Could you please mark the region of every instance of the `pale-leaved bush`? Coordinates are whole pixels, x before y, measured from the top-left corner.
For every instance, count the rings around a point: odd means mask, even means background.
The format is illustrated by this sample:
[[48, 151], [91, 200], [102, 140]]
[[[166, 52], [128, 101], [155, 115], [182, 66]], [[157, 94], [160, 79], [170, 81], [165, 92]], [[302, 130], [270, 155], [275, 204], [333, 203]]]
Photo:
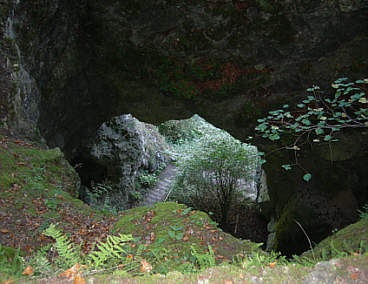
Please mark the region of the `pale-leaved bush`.
[[259, 160], [257, 152], [252, 151], [252, 147], [237, 140], [224, 131], [219, 131], [214, 135], [205, 135], [181, 148], [182, 151], [177, 163], [179, 171], [172, 196], [172, 198], [201, 210], [218, 212], [221, 217], [221, 222], [226, 222], [231, 205], [241, 194], [241, 186], [244, 182], [248, 182], [254, 178], [253, 174], [256, 164]]

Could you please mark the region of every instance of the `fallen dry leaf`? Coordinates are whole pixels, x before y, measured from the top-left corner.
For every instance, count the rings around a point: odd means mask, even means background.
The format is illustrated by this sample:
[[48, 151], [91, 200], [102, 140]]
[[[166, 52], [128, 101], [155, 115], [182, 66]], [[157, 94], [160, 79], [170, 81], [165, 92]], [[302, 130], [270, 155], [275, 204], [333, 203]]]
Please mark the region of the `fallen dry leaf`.
[[269, 267], [272, 268], [274, 268], [276, 264], [276, 262], [271, 262], [273, 263], [269, 263]]
[[152, 271], [152, 265], [148, 263], [145, 259], [144, 259], [140, 261], [141, 266], [140, 267], [140, 271], [143, 273], [147, 272], [148, 273]]
[[5, 229], [0, 229], [0, 232], [3, 233], [9, 233], [9, 230]]
[[152, 232], [150, 234], [150, 240], [152, 243], [155, 239], [155, 234], [156, 233]]
[[32, 267], [31, 266], [27, 266], [22, 273], [22, 275], [32, 275], [33, 273]]
[[81, 274], [77, 274], [74, 278], [73, 284], [85, 284], [85, 283], [84, 279], [79, 275]]
[[69, 279], [73, 278], [79, 271], [80, 268], [78, 263], [77, 262], [74, 266], [59, 274], [59, 277], [65, 277]]
[[6, 281], [2, 281], [2, 284], [10, 284], [14, 282], [16, 280], [10, 280]]
[[351, 273], [350, 275], [350, 279], [354, 280], [358, 279], [358, 275], [359, 277], [358, 273]]

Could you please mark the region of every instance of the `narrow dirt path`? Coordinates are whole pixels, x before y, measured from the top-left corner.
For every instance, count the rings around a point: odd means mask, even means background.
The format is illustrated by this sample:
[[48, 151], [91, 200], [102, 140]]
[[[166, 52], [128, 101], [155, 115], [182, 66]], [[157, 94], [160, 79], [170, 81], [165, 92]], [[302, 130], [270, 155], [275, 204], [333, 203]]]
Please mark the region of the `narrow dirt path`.
[[148, 206], [152, 205], [157, 202], [163, 201], [166, 196], [167, 192], [168, 194], [170, 184], [174, 181], [176, 174], [177, 169], [175, 165], [171, 164], [168, 164], [168, 165], [163, 171], [159, 177], [159, 181], [157, 183], [145, 197], [143, 201], [141, 202], [140, 202], [138, 206]]

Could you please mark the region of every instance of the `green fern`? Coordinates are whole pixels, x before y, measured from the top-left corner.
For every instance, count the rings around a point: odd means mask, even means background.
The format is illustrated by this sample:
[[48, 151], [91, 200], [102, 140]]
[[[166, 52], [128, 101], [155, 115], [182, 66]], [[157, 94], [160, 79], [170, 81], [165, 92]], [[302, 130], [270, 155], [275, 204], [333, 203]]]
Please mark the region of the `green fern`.
[[55, 246], [58, 256], [54, 263], [61, 268], [69, 268], [76, 263], [85, 264], [92, 269], [110, 268], [118, 264], [123, 264], [126, 266], [126, 270], [131, 270], [138, 264], [135, 262], [127, 261], [126, 256], [129, 254], [127, 250], [129, 248], [127, 242], [133, 240], [131, 235], [108, 236], [106, 242], [98, 242], [96, 246], [97, 250], [95, 249], [82, 259], [80, 246], [76, 246], [71, 243], [66, 236], [56, 229], [54, 224], [52, 224], [42, 233], [45, 235], [55, 239]]
[[52, 270], [51, 265], [49, 261], [46, 256], [47, 252], [51, 247], [53, 245], [49, 244], [45, 246], [40, 248], [28, 261], [28, 265], [30, 265], [33, 269], [33, 275], [44, 275], [46, 276], [50, 274]]
[[119, 234], [119, 236], [108, 236], [106, 242], [104, 243], [100, 241], [97, 245], [98, 250], [95, 250], [88, 254], [87, 259], [88, 266], [92, 268], [96, 269], [104, 267], [110, 267], [115, 264], [125, 262], [125, 258], [128, 254], [126, 249], [127, 243], [133, 239], [131, 235], [125, 235]]
[[59, 257], [57, 263], [63, 268], [69, 268], [75, 264], [81, 262], [80, 250], [80, 246], [76, 246], [71, 243], [69, 239], [58, 230], [56, 228], [54, 224], [50, 224], [50, 226], [42, 233], [46, 236], [52, 237], [56, 241], [55, 246]]
[[194, 258], [195, 258], [196, 262], [199, 266], [200, 269], [202, 269], [210, 267], [215, 266], [215, 258], [213, 250], [211, 246], [210, 245], [208, 246], [209, 252], [202, 254], [198, 253], [196, 249], [192, 244], [191, 246], [191, 253]]

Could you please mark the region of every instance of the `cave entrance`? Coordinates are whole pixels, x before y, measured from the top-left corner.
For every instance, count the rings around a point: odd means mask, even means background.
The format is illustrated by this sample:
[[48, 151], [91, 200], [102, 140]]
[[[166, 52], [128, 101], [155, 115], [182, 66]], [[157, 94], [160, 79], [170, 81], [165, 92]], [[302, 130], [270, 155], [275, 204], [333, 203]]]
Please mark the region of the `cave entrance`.
[[[259, 243], [266, 243], [267, 235], [267, 221], [260, 211], [260, 204], [268, 198], [267, 192], [260, 193], [260, 176], [261, 170], [259, 153], [255, 146], [242, 143], [223, 130], [215, 127], [196, 114], [188, 119], [168, 121], [156, 126], [141, 122], [130, 115], [120, 115], [101, 125], [96, 134], [72, 161], [81, 178], [82, 184], [80, 192], [80, 199], [92, 206], [105, 209], [119, 211], [142, 205], [148, 205], [164, 200], [176, 201], [209, 213], [214, 221], [218, 222], [223, 230], [239, 238], [246, 239]], [[194, 166], [194, 172], [187, 171]]]

